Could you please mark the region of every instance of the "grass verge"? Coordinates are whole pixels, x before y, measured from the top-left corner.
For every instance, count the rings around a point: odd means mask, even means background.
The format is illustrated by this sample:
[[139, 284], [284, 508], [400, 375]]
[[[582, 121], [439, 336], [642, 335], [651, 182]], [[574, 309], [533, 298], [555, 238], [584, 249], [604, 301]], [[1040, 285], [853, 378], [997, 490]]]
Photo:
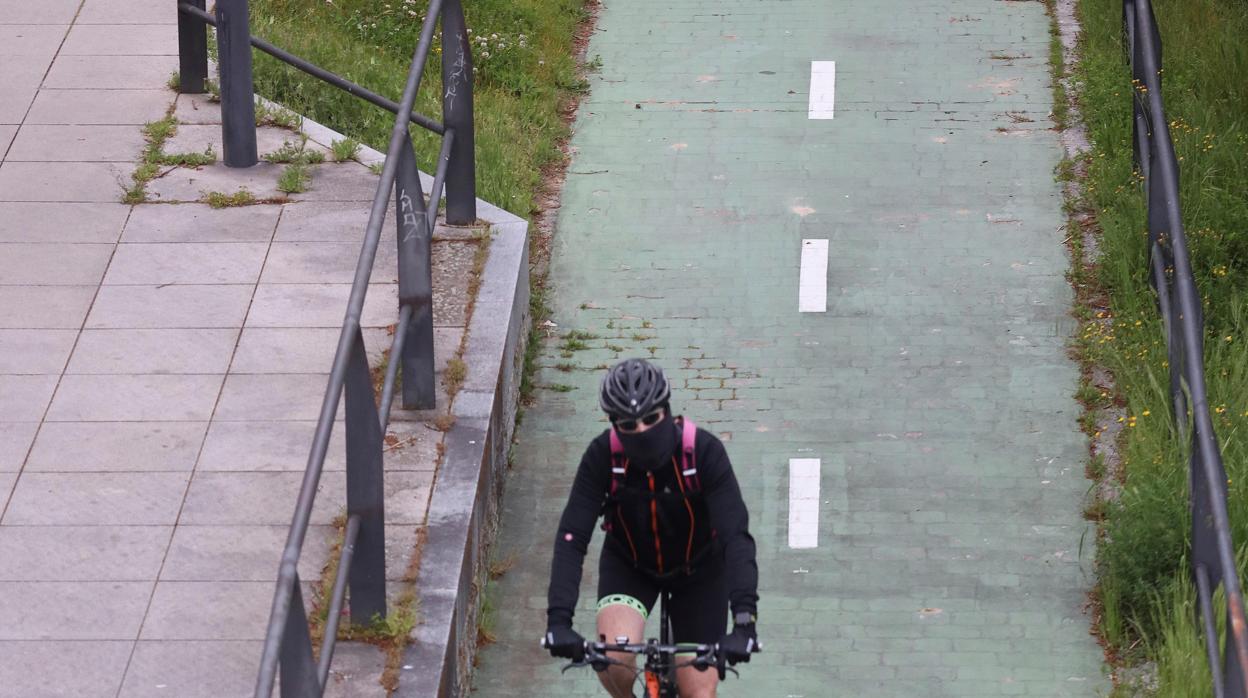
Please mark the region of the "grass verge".
[[[588, 17], [583, 0], [477, 0], [464, 4], [474, 53], [478, 196], [524, 217], [534, 210], [534, 196], [541, 186], [543, 168], [561, 159], [559, 143], [568, 133], [562, 110], [569, 93], [587, 88], [578, 71], [573, 44], [578, 25]], [[378, 0], [343, 0], [332, 4], [317, 0], [255, 0], [251, 6], [253, 25], [261, 36], [292, 52], [397, 101], [417, 42], [425, 3], [385, 2]], [[256, 54], [256, 90], [291, 109], [382, 151], [386, 150], [394, 116], [262, 55]], [[435, 41], [417, 101], [418, 112], [440, 118], [440, 42]], [[440, 140], [418, 129], [413, 132], [419, 163], [432, 172]]]
[[[1074, 69], [1080, 109], [1093, 146], [1085, 159], [1068, 165], [1059, 176], [1081, 177], [1082, 195], [1072, 206], [1088, 214], [1095, 228], [1096, 258], [1072, 280], [1094, 290], [1082, 295], [1077, 350], [1085, 365], [1094, 365], [1113, 375], [1113, 389], [1102, 393], [1086, 383], [1081, 395], [1093, 406], [1110, 406], [1122, 411], [1113, 424], [1120, 461], [1116, 498], [1096, 503], [1093, 511], [1101, 523], [1097, 556], [1099, 629], [1110, 656], [1122, 665], [1156, 662], [1155, 677], [1137, 691], [1169, 696], [1208, 695], [1208, 676], [1201, 634], [1194, 620], [1194, 592], [1187, 579], [1190, 524], [1187, 503], [1187, 450], [1175, 431], [1169, 406], [1169, 371], [1163, 330], [1147, 280], [1146, 201], [1132, 160], [1130, 99], [1132, 87], [1121, 44], [1121, 3], [1116, 0], [1079, 0], [1080, 62]], [[1248, 47], [1241, 39], [1248, 30], [1248, 15], [1241, 0], [1158, 0], [1154, 4], [1164, 46], [1163, 94], [1182, 174], [1181, 195], [1194, 274], [1205, 305], [1205, 367], [1211, 410], [1228, 471], [1233, 539], [1241, 545], [1248, 541], [1248, 510], [1244, 506], [1248, 452], [1241, 430], [1248, 424], [1248, 354], [1241, 345], [1248, 327], [1248, 121]], [[1098, 436], [1103, 425], [1089, 424]]]

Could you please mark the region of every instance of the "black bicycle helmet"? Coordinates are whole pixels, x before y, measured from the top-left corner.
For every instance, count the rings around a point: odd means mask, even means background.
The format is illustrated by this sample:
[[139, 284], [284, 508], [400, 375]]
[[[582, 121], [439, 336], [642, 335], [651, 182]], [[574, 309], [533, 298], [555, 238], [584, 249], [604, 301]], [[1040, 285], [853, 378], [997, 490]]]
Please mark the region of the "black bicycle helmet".
[[600, 408], [613, 419], [638, 419], [653, 411], [656, 407], [668, 405], [670, 395], [670, 388], [662, 370], [657, 366], [643, 359], [625, 359], [610, 368], [602, 381], [600, 395]]

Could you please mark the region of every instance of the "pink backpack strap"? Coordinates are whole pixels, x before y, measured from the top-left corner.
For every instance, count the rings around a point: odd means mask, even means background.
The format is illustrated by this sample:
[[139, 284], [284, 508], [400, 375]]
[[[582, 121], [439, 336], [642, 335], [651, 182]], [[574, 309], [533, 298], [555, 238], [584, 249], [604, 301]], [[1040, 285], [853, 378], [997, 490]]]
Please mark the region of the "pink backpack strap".
[[614, 428], [610, 428], [609, 433], [611, 456], [612, 480], [610, 493], [614, 494], [623, 484], [627, 469], [628, 461], [618, 436]]
[[695, 452], [696, 424], [691, 420], [682, 416], [682, 453], [681, 474], [684, 480], [687, 493], [695, 493], [700, 491], [700, 483], [697, 472]]

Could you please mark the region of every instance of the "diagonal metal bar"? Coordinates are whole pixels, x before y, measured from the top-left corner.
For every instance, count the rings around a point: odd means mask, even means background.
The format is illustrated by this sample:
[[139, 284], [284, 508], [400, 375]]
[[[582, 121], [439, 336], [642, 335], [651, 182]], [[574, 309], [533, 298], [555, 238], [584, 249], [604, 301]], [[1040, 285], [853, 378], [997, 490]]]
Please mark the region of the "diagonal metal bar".
[[349, 572], [360, 528], [360, 518], [356, 516], [348, 516], [342, 546], [326, 619], [317, 672], [321, 686], [327, 686], [336, 640], [346, 594]]
[[388, 362], [386, 374], [384, 379], [380, 406], [379, 423], [384, 433], [389, 423], [389, 416], [394, 396], [394, 392], [399, 366], [401, 361], [394, 358], [402, 356], [409, 325], [412, 317], [412, 306], [401, 306], [399, 317], [389, 355], [392, 359]]

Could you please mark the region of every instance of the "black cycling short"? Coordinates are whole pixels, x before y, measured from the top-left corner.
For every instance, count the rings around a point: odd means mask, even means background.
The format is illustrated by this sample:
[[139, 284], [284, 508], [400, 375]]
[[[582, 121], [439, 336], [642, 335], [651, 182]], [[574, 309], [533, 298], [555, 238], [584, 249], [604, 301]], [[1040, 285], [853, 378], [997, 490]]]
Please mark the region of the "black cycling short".
[[634, 567], [632, 561], [608, 545], [604, 546], [599, 563], [598, 610], [610, 605], [621, 604], [636, 608], [645, 618], [654, 608], [660, 591], [666, 587], [671, 595], [668, 611], [673, 627], [674, 643], [712, 644], [719, 641], [726, 631], [728, 616], [728, 576], [724, 572], [723, 553], [707, 555], [694, 568], [691, 574], [678, 574], [668, 578], [658, 579]]

